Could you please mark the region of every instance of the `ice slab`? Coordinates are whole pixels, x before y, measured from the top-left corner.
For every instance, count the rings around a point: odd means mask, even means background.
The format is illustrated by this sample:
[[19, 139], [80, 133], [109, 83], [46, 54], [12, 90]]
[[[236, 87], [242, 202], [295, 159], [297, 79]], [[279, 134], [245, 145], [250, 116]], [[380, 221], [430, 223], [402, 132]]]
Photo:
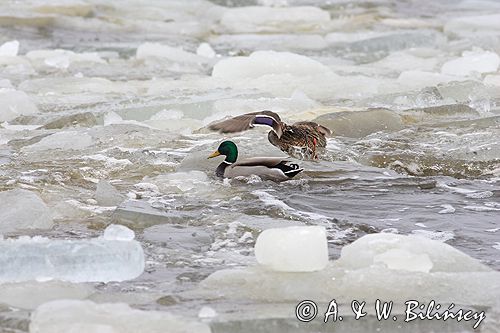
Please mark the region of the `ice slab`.
[[214, 235], [206, 230], [206, 228], [193, 226], [176, 225], [168, 224], [159, 224], [145, 229], [143, 234], [145, 239], [151, 242], [162, 243], [162, 247], [178, 250], [181, 249], [185, 249], [196, 252], [203, 252], [208, 250], [213, 241]]
[[[24, 236], [17, 239], [8, 239], [0, 241], [0, 283], [10, 282], [58, 280], [73, 282], [98, 282], [121, 281], [133, 279], [142, 274], [144, 267], [144, 253], [140, 243], [134, 240], [111, 240], [104, 238], [99, 238], [84, 240], [53, 240], [38, 236], [32, 238]], [[107, 229], [105, 235], [111, 232]], [[118, 234], [123, 235], [123, 230]]]
[[330, 113], [317, 117], [314, 121], [329, 128], [337, 135], [357, 138], [364, 137], [372, 133], [381, 131], [390, 132], [398, 131], [404, 128], [404, 127], [401, 117], [393, 111], [385, 109], [372, 109], [374, 110], [362, 111], [347, 111]]
[[484, 80], [484, 84], [490, 86], [495, 86], [500, 87], [500, 75], [487, 75]]
[[475, 72], [482, 73], [496, 72], [500, 64], [500, 57], [496, 53], [489, 51], [475, 50], [477, 51], [467, 51], [459, 58], [451, 60], [443, 64], [441, 68], [441, 73], [449, 75], [468, 76]]
[[19, 42], [16, 40], [12, 40], [14, 41], [10, 41], [3, 43], [0, 47], [0, 57], [5, 56], [12, 57], [17, 56], [19, 48]]
[[494, 271], [473, 258], [442, 242], [416, 236], [379, 233], [364, 236], [342, 249], [340, 259], [329, 263], [325, 269], [319, 272], [297, 273], [271, 271], [260, 266], [241, 269], [222, 270], [212, 274], [200, 284], [199, 292], [204, 295], [240, 299], [247, 298], [270, 301], [294, 301], [304, 299], [311, 299], [328, 302], [334, 296], [338, 302], [350, 303], [354, 299], [390, 299], [396, 302], [403, 302], [409, 299], [436, 300], [458, 304], [489, 305], [496, 304], [500, 294], [500, 272]]
[[257, 239], [255, 247], [255, 253], [258, 263], [272, 270], [286, 272], [307, 272], [318, 271], [324, 269], [328, 263], [328, 250], [326, 234], [326, 229], [321, 226], [294, 226], [285, 228], [275, 228], [264, 230]]
[[135, 236], [135, 233], [131, 230], [125, 226], [112, 224], [106, 228], [104, 232], [103, 237], [105, 240], [113, 240], [130, 241], [134, 240]]
[[59, 299], [84, 299], [90, 296], [94, 291], [93, 286], [86, 284], [78, 283], [80, 284], [58, 281], [39, 282], [29, 281], [28, 282], [14, 283], [6, 283], [1, 285], [0, 290], [0, 303], [3, 303], [13, 307], [25, 309], [34, 309], [40, 305], [47, 302]]
[[143, 229], [157, 224], [170, 223], [183, 223], [186, 219], [190, 219], [196, 216], [194, 213], [174, 210], [162, 210], [154, 208], [146, 201], [132, 200], [127, 200], [120, 205], [114, 212], [111, 218], [114, 223], [123, 224], [134, 229]]
[[212, 47], [207, 43], [201, 43], [198, 47], [196, 51], [196, 54], [207, 58], [213, 58], [217, 55], [216, 54]]
[[202, 333], [211, 333], [208, 325], [192, 320], [173, 315], [167, 312], [137, 310], [124, 303], [110, 303], [98, 304], [91, 301], [61, 300], [42, 304], [31, 314], [30, 333], [109, 333], [162, 333], [166, 332], [173, 333], [187, 333], [191, 332]]
[[157, 43], [148, 43], [143, 44], [139, 46], [136, 52], [136, 57], [139, 59], [145, 59], [149, 57], [163, 58], [172, 62], [185, 63], [203, 64], [208, 62], [208, 59], [206, 57], [189, 52], [186, 51], [181, 48], [174, 47]]
[[201, 171], [196, 170], [186, 171], [187, 172], [182, 171], [160, 175], [149, 179], [147, 181], [157, 185], [159, 189], [162, 193], [183, 193], [187, 194], [194, 193], [198, 194], [201, 192], [210, 192], [214, 190], [210, 183], [207, 174]]
[[500, 14], [493, 14], [489, 15], [483, 15], [475, 16], [459, 17], [448, 20], [444, 27], [445, 33], [449, 34], [453, 34], [463, 36], [468, 36], [472, 37], [477, 38], [478, 34], [485, 35], [497, 35], [500, 30]]
[[99, 205], [106, 206], [117, 206], [123, 201], [125, 197], [112, 185], [108, 181], [104, 180], [100, 180], [97, 185], [96, 189], [95, 198]]
[[248, 34], [226, 35], [218, 35], [211, 38], [210, 42], [219, 49], [232, 49], [236, 48], [252, 50], [270, 50], [279, 51], [302, 50], [318, 50], [326, 48], [328, 45], [322, 35], [313, 34], [283, 34]]
[[0, 122], [10, 121], [22, 115], [32, 115], [38, 113], [38, 109], [29, 96], [25, 92], [12, 89], [0, 88], [0, 104], [2, 107], [2, 112], [0, 112]]
[[246, 57], [233, 57], [220, 60], [214, 67], [212, 76], [230, 80], [257, 78], [267, 75], [286, 74], [297, 76], [311, 76], [317, 74], [322, 74], [326, 72], [332, 72], [329, 68], [319, 62], [308, 57], [288, 52], [262, 51], [257, 51]]
[[409, 70], [401, 72], [401, 73], [397, 79], [398, 84], [402, 85], [404, 89], [410, 90], [411, 89], [418, 89], [435, 86], [441, 83], [447, 83], [447, 82], [464, 80], [464, 78], [457, 76], [444, 74], [433, 72], [429, 72], [417, 70]]
[[26, 56], [29, 59], [36, 65], [42, 65], [59, 69], [67, 69], [72, 63], [77, 62], [102, 63], [107, 63], [96, 52], [84, 53], [76, 53], [72, 51], [59, 49], [53, 50], [34, 50], [27, 53]]
[[74, 131], [60, 131], [43, 138], [38, 142], [28, 146], [22, 148], [22, 152], [31, 152], [49, 150], [55, 149], [66, 150], [80, 150], [88, 147], [92, 145], [93, 141], [92, 137], [88, 134], [84, 132]]
[[45, 203], [36, 193], [22, 189], [14, 189], [0, 192], [0, 233], [10, 232], [22, 229], [48, 229], [52, 227], [53, 223], [53, 217], [51, 212]]
[[[36, 94], [45, 94], [45, 97], [53, 96], [58, 100], [62, 99], [60, 95], [77, 95], [83, 93], [108, 94], [124, 94], [137, 93], [137, 88], [133, 81], [123, 82], [117, 81], [113, 81], [100, 77], [80, 77], [72, 76], [70, 77], [50, 77], [38, 78], [24, 81], [18, 86], [21, 90]], [[80, 100], [73, 96], [64, 96], [72, 100]], [[87, 95], [81, 100], [88, 102], [89, 96]]]
[[318, 8], [309, 6], [295, 7], [268, 7], [246, 6], [245, 7], [233, 8], [226, 11], [223, 15], [220, 22], [222, 29], [227, 32], [234, 33], [243, 33], [248, 32], [252, 33], [273, 32], [293, 32], [321, 30], [322, 26], [328, 24], [330, 20], [330, 16], [328, 12]]

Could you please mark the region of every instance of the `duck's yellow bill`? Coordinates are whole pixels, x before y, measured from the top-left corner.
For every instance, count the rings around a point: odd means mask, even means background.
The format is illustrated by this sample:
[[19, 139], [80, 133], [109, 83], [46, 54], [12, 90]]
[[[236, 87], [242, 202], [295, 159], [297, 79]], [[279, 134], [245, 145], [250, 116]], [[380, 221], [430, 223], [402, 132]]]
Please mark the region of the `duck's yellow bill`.
[[218, 156], [221, 155], [219, 151], [216, 151], [214, 152], [210, 155], [209, 155], [207, 159], [213, 158]]

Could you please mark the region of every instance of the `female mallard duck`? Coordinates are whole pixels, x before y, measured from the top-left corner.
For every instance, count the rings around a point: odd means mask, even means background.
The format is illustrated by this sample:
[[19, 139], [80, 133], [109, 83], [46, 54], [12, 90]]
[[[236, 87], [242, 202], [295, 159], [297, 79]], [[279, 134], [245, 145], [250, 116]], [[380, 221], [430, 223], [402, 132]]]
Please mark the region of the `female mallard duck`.
[[223, 154], [227, 158], [216, 168], [216, 176], [223, 178], [231, 178], [239, 176], [245, 176], [256, 175], [264, 179], [279, 181], [289, 180], [302, 171], [297, 164], [288, 164], [289, 161], [285, 159], [277, 157], [257, 157], [246, 159], [236, 162], [238, 155], [238, 149], [234, 142], [230, 141], [224, 141], [219, 146], [217, 150], [207, 158], [212, 158]]
[[292, 125], [289, 125], [281, 121], [280, 117], [275, 113], [271, 111], [261, 111], [242, 115], [210, 125], [209, 129], [218, 131], [222, 133], [229, 133], [238, 132], [250, 129], [258, 125], [270, 126], [271, 130], [268, 134], [268, 138], [271, 144], [279, 148], [291, 156], [303, 159], [317, 159], [317, 148], [322, 148], [326, 147], [326, 135], [332, 134], [331, 130], [314, 122], [297, 122]]

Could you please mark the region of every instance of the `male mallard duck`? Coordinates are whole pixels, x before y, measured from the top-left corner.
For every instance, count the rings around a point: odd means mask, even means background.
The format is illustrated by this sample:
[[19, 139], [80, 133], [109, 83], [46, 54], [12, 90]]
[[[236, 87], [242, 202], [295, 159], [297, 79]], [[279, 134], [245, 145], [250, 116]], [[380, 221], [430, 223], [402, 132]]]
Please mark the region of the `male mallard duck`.
[[294, 123], [293, 125], [289, 125], [281, 121], [279, 115], [271, 111], [261, 111], [242, 115], [210, 125], [209, 129], [218, 131], [222, 133], [229, 133], [238, 132], [250, 129], [258, 125], [270, 126], [271, 130], [268, 134], [268, 138], [271, 144], [279, 148], [291, 156], [303, 159], [317, 159], [317, 147], [322, 148], [326, 147], [326, 135], [332, 134], [331, 130], [314, 122], [303, 121]]
[[269, 179], [279, 181], [289, 180], [302, 171], [297, 164], [288, 164], [289, 161], [285, 159], [277, 157], [256, 157], [242, 160], [237, 163], [238, 151], [236, 144], [231, 141], [224, 141], [219, 146], [217, 150], [207, 158], [211, 158], [223, 155], [227, 158], [216, 168], [216, 176], [223, 178], [231, 178], [239, 176], [245, 176], [256, 175], [264, 179]]

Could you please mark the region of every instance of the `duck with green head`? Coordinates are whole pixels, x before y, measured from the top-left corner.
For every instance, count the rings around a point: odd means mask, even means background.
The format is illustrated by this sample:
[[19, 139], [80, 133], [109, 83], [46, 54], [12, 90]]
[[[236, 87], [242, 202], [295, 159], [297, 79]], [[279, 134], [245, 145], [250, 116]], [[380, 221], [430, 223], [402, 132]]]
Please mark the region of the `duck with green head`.
[[236, 144], [231, 141], [224, 141], [219, 146], [217, 150], [207, 158], [213, 158], [221, 155], [225, 156], [225, 160], [216, 168], [216, 176], [223, 178], [232, 178], [240, 176], [247, 177], [251, 175], [256, 175], [264, 179], [268, 179], [278, 181], [288, 180], [292, 178], [303, 170], [297, 164], [289, 163], [289, 161], [285, 159], [277, 157], [256, 157], [242, 160], [237, 162], [238, 154], [238, 150]]

